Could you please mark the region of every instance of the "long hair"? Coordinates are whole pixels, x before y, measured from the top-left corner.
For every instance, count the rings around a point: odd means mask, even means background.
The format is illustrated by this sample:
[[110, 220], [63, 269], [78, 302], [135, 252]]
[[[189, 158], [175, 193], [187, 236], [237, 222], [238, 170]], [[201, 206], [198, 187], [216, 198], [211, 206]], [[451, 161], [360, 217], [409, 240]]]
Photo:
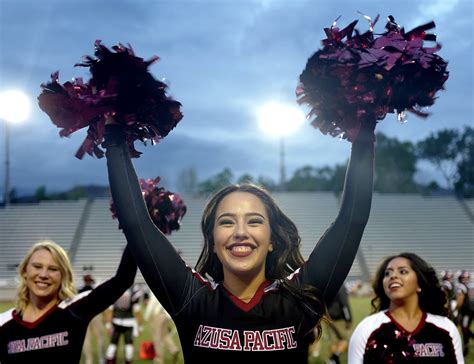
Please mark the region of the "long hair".
[[67, 254], [62, 247], [52, 241], [44, 240], [33, 245], [18, 267], [18, 273], [20, 282], [17, 289], [17, 298], [15, 306], [17, 314], [22, 314], [30, 301], [29, 298], [29, 290], [26, 281], [25, 275], [27, 266], [33, 254], [39, 250], [47, 250], [52, 255], [53, 259], [58, 266], [62, 276], [60, 287], [58, 293], [58, 300], [64, 300], [73, 296], [77, 293], [75, 286], [71, 263]]
[[418, 294], [419, 307], [422, 311], [443, 316], [447, 316], [448, 312], [447, 307], [447, 299], [445, 294], [442, 290], [436, 272], [432, 266], [416, 254], [408, 252], [404, 252], [399, 254], [387, 257], [378, 268], [373, 284], [373, 288], [375, 295], [371, 302], [372, 308], [372, 312], [377, 312], [383, 310], [388, 309], [390, 304], [390, 300], [385, 293], [383, 286], [383, 279], [388, 265], [394, 258], [404, 258], [408, 260], [417, 277], [418, 284], [421, 290]]
[[[310, 302], [311, 307], [316, 307], [319, 316], [324, 313], [325, 307], [317, 297], [315, 289], [309, 286], [296, 286], [286, 278], [305, 263], [300, 251], [301, 240], [296, 226], [284, 213], [279, 207], [271, 195], [263, 188], [251, 183], [229, 185], [223, 188], [213, 195], [205, 207], [201, 221], [201, 228], [204, 239], [204, 245], [196, 265], [196, 271], [204, 276], [209, 275], [217, 282], [222, 281], [224, 277], [222, 264], [214, 251], [214, 238], [213, 234], [217, 210], [220, 203], [228, 194], [235, 192], [246, 192], [255, 195], [264, 205], [269, 218], [269, 224], [271, 231], [272, 252], [267, 254], [265, 265], [265, 278], [271, 280], [280, 280], [282, 288], [299, 299], [298, 302]], [[320, 320], [316, 326], [318, 339], [321, 333]]]

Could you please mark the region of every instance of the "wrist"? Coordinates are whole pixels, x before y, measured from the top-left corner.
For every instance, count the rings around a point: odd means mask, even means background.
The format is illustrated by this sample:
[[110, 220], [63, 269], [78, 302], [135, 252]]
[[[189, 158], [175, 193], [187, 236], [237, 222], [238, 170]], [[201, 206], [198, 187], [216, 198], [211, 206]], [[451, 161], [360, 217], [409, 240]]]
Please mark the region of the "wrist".
[[126, 138], [125, 137], [125, 133], [123, 128], [122, 125], [115, 123], [111, 124], [106, 124], [105, 127], [104, 137], [104, 141], [101, 145], [105, 148], [107, 148], [111, 146], [118, 145], [124, 142]]

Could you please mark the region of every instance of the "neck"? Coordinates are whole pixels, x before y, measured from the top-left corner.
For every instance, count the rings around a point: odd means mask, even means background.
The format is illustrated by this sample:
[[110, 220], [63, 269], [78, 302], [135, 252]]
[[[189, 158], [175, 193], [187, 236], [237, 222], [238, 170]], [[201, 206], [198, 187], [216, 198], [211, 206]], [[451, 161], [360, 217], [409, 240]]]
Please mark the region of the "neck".
[[49, 298], [45, 299], [36, 297], [30, 297], [30, 301], [26, 307], [23, 316], [24, 320], [26, 317], [34, 320], [49, 310], [59, 302], [58, 297]]
[[257, 291], [260, 286], [266, 279], [264, 275], [260, 275], [248, 278], [228, 274], [224, 276], [223, 286], [235, 296], [241, 300], [245, 302], [249, 302], [253, 297]]
[[391, 302], [389, 307], [389, 311], [394, 318], [401, 319], [413, 319], [420, 318], [423, 313], [418, 304], [417, 300], [408, 301], [408, 302], [404, 301], [400, 303], [396, 302]]

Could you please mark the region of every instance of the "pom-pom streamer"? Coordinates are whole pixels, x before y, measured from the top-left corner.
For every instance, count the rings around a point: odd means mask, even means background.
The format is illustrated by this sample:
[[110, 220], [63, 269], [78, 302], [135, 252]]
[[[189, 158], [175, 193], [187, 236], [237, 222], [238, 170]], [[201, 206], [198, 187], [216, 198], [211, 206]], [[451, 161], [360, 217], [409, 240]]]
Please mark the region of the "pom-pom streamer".
[[[178, 194], [166, 190], [162, 187], [157, 187], [160, 181], [160, 177], [153, 179], [140, 179], [140, 185], [145, 202], [150, 216], [155, 225], [166, 235], [170, 235], [175, 230], [179, 230], [182, 218], [183, 218], [186, 212], [187, 208], [182, 199]], [[117, 218], [115, 207], [112, 199], [110, 202], [110, 208], [113, 219]]]
[[424, 118], [429, 115], [421, 109], [434, 104], [436, 92], [443, 89], [444, 84], [448, 77], [447, 62], [435, 53], [442, 47], [437, 42], [434, 47], [428, 48], [423, 46], [424, 41], [436, 41], [436, 36], [426, 32], [436, 26], [433, 21], [407, 32], [397, 24], [392, 16], [387, 17], [386, 32], [377, 37], [374, 36], [373, 28], [378, 19], [378, 15], [373, 22], [368, 16], [369, 30], [362, 34], [355, 28], [357, 21], [352, 22], [342, 30], [336, 27], [336, 22], [329, 28], [324, 29], [327, 38], [322, 41], [323, 48], [314, 53], [308, 60], [305, 68], [300, 76], [300, 83], [296, 89], [297, 103], [310, 105], [308, 119], [312, 120], [312, 125], [323, 133], [354, 140], [362, 123], [385, 119], [386, 113], [397, 113], [400, 117], [406, 110]]
[[59, 72], [52, 73], [50, 83], [41, 85], [42, 91], [38, 98], [40, 108], [48, 115], [55, 125], [61, 128], [60, 136], [67, 136], [82, 128], [88, 127], [86, 138], [75, 155], [80, 159], [87, 153], [100, 158], [104, 154], [100, 147], [103, 140], [106, 117], [113, 116], [116, 122], [123, 125], [132, 157], [138, 157], [141, 153], [134, 148], [134, 140], [145, 142], [149, 139], [152, 144], [157, 143], [171, 131], [183, 117], [180, 109], [181, 104], [166, 95], [167, 85], [155, 79], [148, 71], [148, 67], [160, 58], [155, 56], [149, 62], [135, 56], [131, 46], [126, 47], [120, 44], [114, 47], [112, 52], [99, 42], [95, 42], [95, 57], [85, 56], [82, 63], [74, 65], [88, 67], [93, 77], [85, 84], [80, 77], [61, 85], [59, 81]]

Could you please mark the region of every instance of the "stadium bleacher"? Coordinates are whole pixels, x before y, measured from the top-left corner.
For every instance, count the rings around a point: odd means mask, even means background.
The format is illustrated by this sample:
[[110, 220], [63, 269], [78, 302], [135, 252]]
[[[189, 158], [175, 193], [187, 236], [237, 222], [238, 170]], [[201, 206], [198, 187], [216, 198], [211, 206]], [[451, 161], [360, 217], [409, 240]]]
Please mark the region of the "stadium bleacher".
[[[350, 277], [354, 279], [369, 279], [384, 256], [404, 251], [416, 252], [431, 263], [439, 271], [446, 269], [454, 271], [464, 269], [474, 271], [474, 224], [473, 217], [474, 199], [459, 201], [451, 196], [428, 197], [415, 194], [375, 194], [370, 219], [363, 237], [359, 254], [350, 272]], [[33, 243], [42, 239], [51, 239], [62, 245], [71, 255], [77, 282], [80, 287], [83, 266], [93, 266], [95, 280], [102, 281], [113, 275], [126, 242], [116, 220], [112, 220], [107, 197], [91, 200], [42, 202], [37, 204], [19, 204], [0, 209], [0, 299], [6, 299], [14, 294], [16, 266]], [[307, 258], [318, 240], [338, 212], [339, 198], [335, 194], [323, 192], [278, 192], [273, 194], [282, 209], [297, 224], [302, 240], [302, 255]], [[200, 230], [200, 219], [207, 198], [202, 196], [182, 195], [188, 210], [181, 227], [170, 236], [170, 240], [188, 264], [193, 267], [200, 253], [203, 239]], [[143, 282], [143, 277], [139, 274], [136, 281]]]

